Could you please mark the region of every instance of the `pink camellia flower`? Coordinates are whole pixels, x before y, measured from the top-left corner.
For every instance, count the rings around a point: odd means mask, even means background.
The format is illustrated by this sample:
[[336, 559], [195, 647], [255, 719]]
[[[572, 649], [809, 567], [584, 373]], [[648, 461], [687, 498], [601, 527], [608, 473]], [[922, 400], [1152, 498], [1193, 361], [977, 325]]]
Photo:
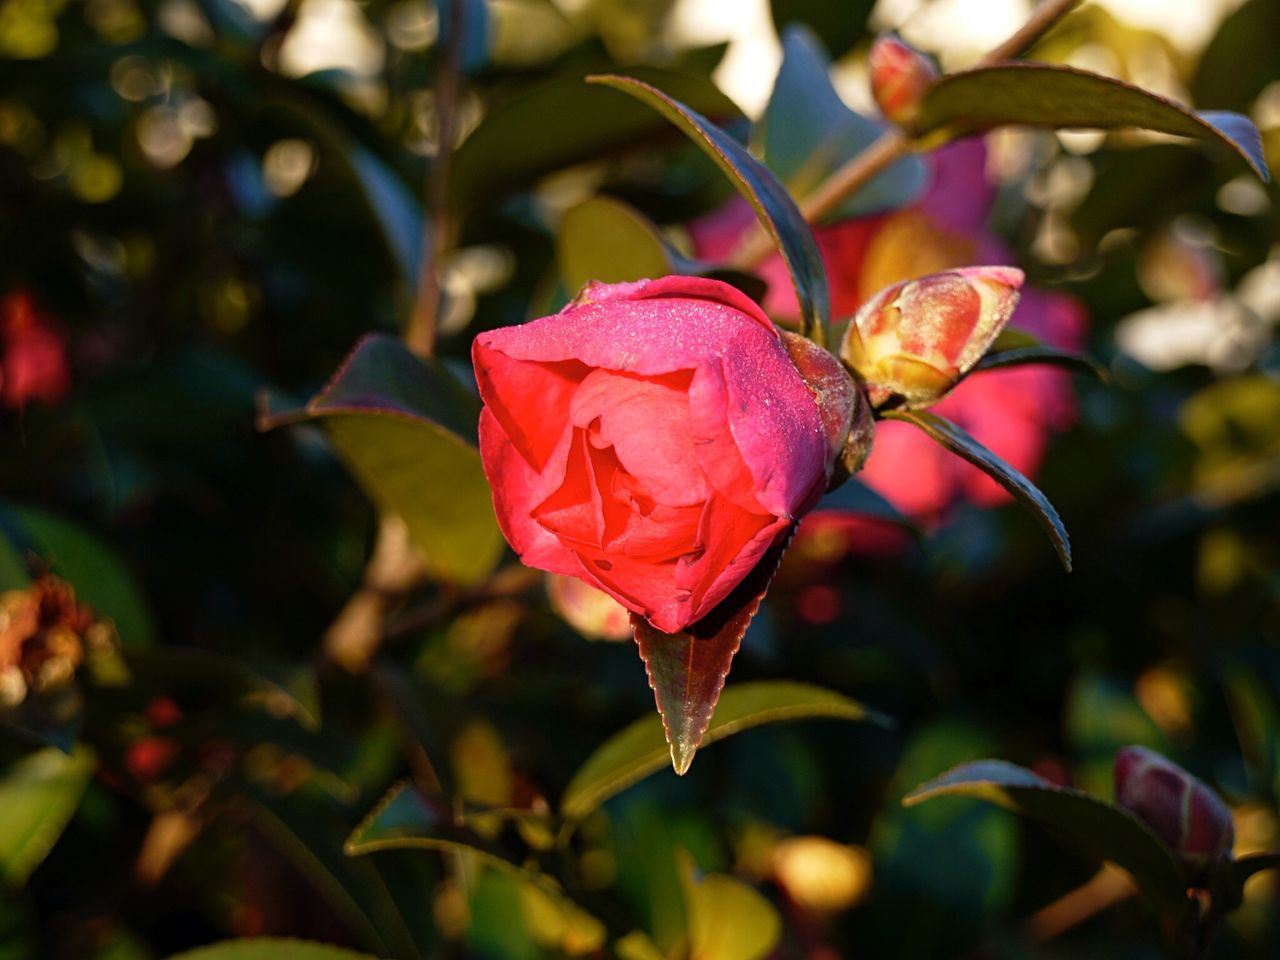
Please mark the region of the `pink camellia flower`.
[[877, 38], [869, 54], [868, 63], [872, 93], [884, 117], [901, 126], [909, 127], [915, 119], [924, 96], [939, 77], [938, 69], [929, 57], [891, 33]]
[[1115, 758], [1114, 777], [1116, 803], [1143, 821], [1168, 848], [1189, 880], [1194, 879], [1222, 857], [1230, 855], [1234, 839], [1234, 826], [1230, 810], [1210, 787], [1179, 766], [1154, 751], [1138, 746], [1129, 746], [1118, 751]]
[[1012, 315], [1023, 280], [1022, 271], [1008, 267], [975, 267], [953, 270], [891, 285], [866, 302], [848, 327], [841, 350], [842, 357], [863, 379], [872, 405], [878, 408], [894, 397], [903, 399], [908, 407], [926, 406], [939, 400], [983, 356]]
[[0, 402], [9, 407], [20, 409], [33, 399], [51, 405], [59, 403], [70, 389], [70, 369], [65, 336], [49, 318], [37, 310], [29, 294], [21, 290], [8, 293], [0, 302]]
[[503, 534], [528, 566], [585, 579], [664, 632], [676, 632], [704, 617], [731, 591], [823, 492], [849, 428], [857, 393], [833, 356], [805, 350], [806, 364], [825, 363], [822, 373], [846, 385], [842, 396], [823, 395], [800, 373], [789, 344], [752, 300], [726, 284], [701, 278], [669, 277], [636, 283], [588, 285], [576, 301], [554, 316], [478, 335], [471, 351], [484, 407], [480, 422], [480, 452]]

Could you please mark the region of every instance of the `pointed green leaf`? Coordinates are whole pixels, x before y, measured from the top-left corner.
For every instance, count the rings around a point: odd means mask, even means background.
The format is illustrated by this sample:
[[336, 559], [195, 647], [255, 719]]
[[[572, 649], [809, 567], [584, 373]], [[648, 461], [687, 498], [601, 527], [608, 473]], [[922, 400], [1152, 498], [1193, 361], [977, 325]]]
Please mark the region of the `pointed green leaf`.
[[1106, 383], [1110, 377], [1103, 367], [1086, 355], [1069, 351], [1065, 351], [1043, 344], [1005, 349], [993, 349], [976, 364], [971, 373], [1003, 368], [1028, 365], [1050, 365], [1088, 373]]
[[1000, 457], [977, 442], [973, 437], [956, 425], [934, 414], [923, 411], [892, 411], [884, 414], [885, 418], [909, 423], [923, 431], [938, 443], [980, 469], [1007, 490], [1036, 517], [1053, 544], [1066, 571], [1071, 571], [1071, 550], [1068, 534], [1056, 510], [1042, 492], [1024, 476]]
[[1262, 180], [1270, 179], [1258, 131], [1245, 115], [1227, 112], [1198, 112], [1128, 83], [1070, 67], [1030, 62], [1008, 62], [944, 76], [925, 96], [916, 124], [921, 137], [942, 129], [957, 134], [975, 133], [1007, 124], [1054, 128], [1141, 128], [1172, 135], [1217, 142], [1243, 159]]
[[616, 88], [648, 104], [674, 124], [711, 157], [754, 209], [759, 220], [772, 236], [787, 265], [799, 300], [803, 329], [825, 340], [830, 317], [829, 298], [824, 266], [812, 232], [790, 196], [774, 175], [733, 138], [698, 113], [654, 87], [633, 78], [614, 75], [588, 77], [589, 82]]
[[961, 796], [979, 799], [999, 805], [1039, 823], [1069, 846], [1099, 860], [1111, 861], [1129, 872], [1143, 891], [1160, 910], [1176, 915], [1186, 905], [1186, 887], [1176, 865], [1166, 848], [1142, 822], [1125, 810], [1082, 791], [1054, 785], [1026, 768], [998, 760], [985, 760], [961, 765], [922, 785], [903, 799], [904, 805], [911, 806], [939, 796]]
[[[760, 126], [763, 134], [760, 138], [764, 162], [780, 178], [795, 198], [807, 195], [848, 159], [865, 150], [889, 128], [886, 123], [854, 113], [844, 102], [830, 81], [830, 64], [817, 39], [806, 27], [796, 25], [787, 29], [783, 37], [783, 62]], [[902, 158], [870, 181], [826, 218], [831, 221], [896, 209], [913, 201], [925, 186], [926, 174], [923, 158], [914, 154]]]
[[87, 747], [81, 746], [69, 754], [55, 748], [44, 749], [20, 759], [0, 775], [0, 871], [0, 877], [10, 886], [20, 886], [49, 853], [76, 811], [96, 764], [92, 753]]
[[613, 283], [657, 278], [676, 272], [666, 244], [655, 226], [640, 213], [624, 203], [609, 197], [596, 196], [566, 210], [556, 237], [557, 260], [563, 285], [571, 293], [578, 291], [590, 280]]
[[[495, 106], [456, 151], [451, 165], [450, 202], [461, 213], [502, 200], [509, 193], [555, 171], [583, 163], [594, 162], [633, 146], [652, 145], [668, 128], [659, 116], [639, 103], [621, 102], [606, 90], [586, 85], [577, 77], [551, 81]], [[703, 114], [726, 120], [742, 116], [740, 110], [707, 79], [642, 67], [629, 72], [635, 77], [657, 86]]]
[[[783, 681], [765, 681], [734, 685], [724, 692], [702, 740], [703, 745], [714, 743], [740, 731], [765, 724], [819, 718], [866, 721], [888, 725], [889, 721], [843, 695], [807, 684]], [[573, 777], [565, 792], [561, 805], [562, 816], [571, 820], [583, 819], [608, 799], [661, 768], [670, 760], [670, 752], [659, 717], [647, 716], [636, 721], [612, 737], [594, 752]]]
[[226, 941], [171, 956], [168, 960], [374, 960], [373, 956], [325, 944], [290, 938], [258, 937]]
[[492, 572], [503, 550], [503, 540], [494, 516], [491, 497], [474, 440], [480, 403], [440, 363], [417, 358], [393, 337], [374, 333], [361, 340], [330, 383], [300, 410], [264, 413], [259, 422], [263, 430], [312, 418], [322, 422], [336, 451], [380, 510], [403, 518], [428, 570], [440, 578], [465, 584], [478, 582]]

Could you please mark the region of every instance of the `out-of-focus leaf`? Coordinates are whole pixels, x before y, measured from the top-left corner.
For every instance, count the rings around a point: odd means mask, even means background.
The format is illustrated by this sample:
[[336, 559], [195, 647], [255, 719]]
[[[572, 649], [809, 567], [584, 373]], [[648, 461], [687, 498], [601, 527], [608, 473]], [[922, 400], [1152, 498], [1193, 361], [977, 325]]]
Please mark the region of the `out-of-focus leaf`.
[[416, 286], [421, 263], [424, 237], [424, 213], [421, 206], [402, 180], [378, 157], [358, 144], [352, 143], [347, 147], [346, 157], [361, 187], [365, 199], [378, 222], [388, 246], [403, 277], [410, 286]]
[[[846, 105], [833, 86], [829, 74], [830, 65], [816, 38], [803, 26], [791, 26], [783, 37], [784, 59], [762, 121], [763, 131], [761, 142], [764, 162], [797, 198], [808, 194], [839, 166], [871, 145], [887, 128], [883, 122], [856, 114]], [[924, 161], [914, 153], [899, 160], [870, 181], [826, 218], [831, 221], [898, 208], [912, 202], [924, 187], [926, 176]]]
[[[475, 73], [483, 68], [487, 63], [492, 45], [492, 27], [488, 3], [483, 0], [464, 0], [462, 7], [462, 32], [459, 62], [462, 71], [467, 74]], [[451, 23], [452, 0], [436, 0], [440, 28], [438, 42], [441, 47], [454, 42], [452, 34], [455, 26]]]
[[77, 684], [68, 684], [43, 692], [29, 691], [24, 700], [14, 707], [0, 708], [0, 727], [8, 728], [21, 736], [55, 748], [65, 754], [72, 752], [80, 736], [83, 723], [83, 697]]
[[839, 3], [833, 3], [828, 0], [770, 0], [770, 8], [774, 25], [779, 35], [783, 35], [792, 24], [803, 24], [813, 31], [832, 52], [839, 56], [852, 47], [866, 34], [866, 24], [875, 0], [843, 0]]
[[752, 207], [761, 223], [771, 234], [787, 266], [795, 288], [805, 329], [824, 339], [830, 319], [829, 295], [823, 262], [811, 230], [788, 193], [773, 174], [724, 131], [696, 112], [655, 87], [633, 78], [614, 75], [588, 77], [589, 82], [614, 87], [648, 104], [678, 127], [718, 165]]
[[118, 556], [104, 543], [72, 522], [42, 510], [12, 505], [0, 505], [0, 537], [8, 537], [12, 548], [19, 552], [32, 551], [51, 568], [52, 573], [72, 583], [79, 601], [91, 607], [100, 615], [114, 621], [122, 643], [127, 646], [147, 646], [155, 640], [155, 628], [148, 607], [137, 585]]
[[642, 931], [635, 930], [618, 939], [614, 945], [614, 953], [622, 960], [665, 960], [665, 956], [649, 936]]
[[666, 244], [652, 223], [628, 205], [612, 198], [600, 196], [585, 201], [568, 210], [563, 217], [556, 239], [556, 250], [562, 283], [567, 291], [576, 292], [591, 280], [611, 283], [656, 278], [675, 272]]
[[20, 886], [44, 859], [57, 841], [78, 807], [95, 765], [93, 754], [87, 747], [81, 746], [69, 754], [55, 748], [48, 748], [29, 755], [17, 761], [0, 776], [0, 874], [9, 885]]
[[1004, 125], [1020, 125], [1055, 128], [1142, 128], [1168, 134], [1220, 143], [1239, 156], [1264, 180], [1270, 179], [1257, 129], [1245, 115], [1227, 112], [1198, 112], [1121, 81], [1065, 66], [1025, 62], [1012, 62], [946, 75], [926, 93], [915, 125], [920, 136], [943, 130], [956, 134], [973, 133]]
[[289, 938], [259, 937], [223, 942], [174, 955], [168, 960], [375, 960], [371, 955], [319, 943]]
[[1242, 856], [1232, 864], [1232, 873], [1238, 886], [1242, 887], [1245, 882], [1256, 873], [1266, 870], [1280, 869], [1280, 852], [1267, 852]]
[[[650, 144], [667, 129], [660, 117], [638, 103], [621, 102], [607, 91], [583, 83], [578, 77], [550, 81], [494, 108], [456, 151], [451, 165], [450, 194], [452, 206], [461, 212], [502, 200], [508, 193], [556, 170], [598, 159], [635, 145]], [[630, 71], [629, 75], [659, 87], [699, 112], [727, 120], [741, 116], [739, 109], [707, 79], [647, 68]]]
[[709, 614], [677, 634], [662, 633], [637, 614], [631, 614], [634, 637], [645, 665], [670, 752], [671, 762], [678, 776], [686, 773], [708, 727], [725, 682], [733, 657], [773, 578], [790, 536], [767, 552], [751, 573]]
[[1228, 16], [1222, 23], [1212, 41], [1200, 56], [1191, 85], [1191, 93], [1196, 103], [1242, 110], [1271, 82], [1280, 78], [1280, 6], [1272, 0], [1249, 0]]
[[922, 411], [892, 411], [884, 414], [885, 418], [909, 423], [923, 431], [938, 443], [980, 469], [1007, 490], [1036, 517], [1054, 545], [1065, 570], [1071, 571], [1071, 552], [1068, 534], [1056, 510], [1042, 492], [1023, 475], [956, 425], [934, 414]]
[[557, 882], [549, 876], [513, 863], [499, 849], [463, 828], [454, 825], [405, 782], [391, 790], [349, 837], [344, 848], [350, 856], [359, 856], [387, 850], [426, 850], [463, 855], [502, 872], [533, 888], [560, 912], [565, 923], [571, 925], [581, 939], [598, 944], [604, 941], [605, 930], [601, 924], [571, 901]]
[[1109, 377], [1105, 369], [1087, 355], [1058, 349], [1047, 345], [1037, 345], [991, 351], [978, 362], [971, 372], [1030, 365], [1042, 365], [1056, 366], [1091, 374], [1106, 383]]
[[873, 488], [855, 477], [825, 495], [813, 510], [818, 511], [834, 511], [859, 515], [898, 526], [918, 537], [922, 534], [919, 525], [903, 514], [888, 500]]
[[185, 688], [221, 691], [233, 700], [260, 706], [272, 715], [291, 717], [307, 730], [319, 729], [314, 689], [309, 688], [308, 677], [293, 678], [288, 685], [268, 679], [238, 659], [207, 650], [166, 646], [126, 650], [124, 658], [132, 683], [154, 688], [157, 693], [169, 693]]
[[259, 419], [263, 429], [308, 419], [321, 420], [337, 452], [375, 503], [384, 511], [402, 517], [428, 569], [441, 578], [462, 583], [479, 582], [494, 569], [504, 544], [493, 513], [491, 497], [474, 440], [478, 403], [441, 364], [416, 358], [395, 337], [373, 334], [360, 341], [329, 384], [300, 410], [266, 414]]
[[25, 587], [31, 580], [20, 548], [9, 540], [6, 536], [0, 535], [0, 591]]
[[964, 796], [991, 802], [1040, 823], [1073, 849], [1078, 849], [1097, 859], [1113, 862], [1128, 871], [1151, 901], [1165, 913], [1178, 914], [1186, 905], [1185, 885], [1170, 854], [1153, 833], [1132, 814], [1082, 791], [1057, 786], [1026, 769], [1004, 761], [986, 760], [962, 765], [921, 786], [902, 800], [907, 807], [940, 796]]
[[724, 875], [699, 875], [693, 858], [686, 851], [678, 851], [678, 865], [688, 921], [689, 956], [701, 960], [758, 960], [770, 954], [777, 944], [781, 933], [781, 920], [774, 906], [755, 889], [732, 877]]
[[[736, 685], [725, 691], [702, 740], [703, 745], [718, 741], [740, 731], [764, 724], [805, 719], [824, 718], [889, 723], [885, 719], [843, 695], [806, 684], [782, 681], [767, 681]], [[636, 721], [614, 736], [594, 752], [573, 777], [562, 799], [561, 812], [568, 820], [582, 819], [611, 797], [664, 766], [669, 758], [669, 750], [659, 718], [650, 716]]]

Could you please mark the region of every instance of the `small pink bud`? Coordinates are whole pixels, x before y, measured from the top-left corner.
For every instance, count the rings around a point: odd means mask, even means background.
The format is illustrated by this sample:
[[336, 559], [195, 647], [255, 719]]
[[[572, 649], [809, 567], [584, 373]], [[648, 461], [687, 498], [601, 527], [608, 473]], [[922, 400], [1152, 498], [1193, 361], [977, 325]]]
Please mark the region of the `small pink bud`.
[[1234, 840], [1234, 828], [1231, 812], [1215, 792], [1202, 781], [1156, 752], [1139, 746], [1129, 746], [1116, 753], [1114, 772], [1116, 803], [1136, 816], [1166, 845], [1189, 879], [1194, 879], [1222, 857], [1229, 857]]
[[906, 43], [894, 34], [887, 34], [878, 38], [872, 46], [869, 57], [870, 81], [873, 95], [883, 115], [898, 126], [910, 127], [916, 118], [923, 98], [939, 77], [939, 71], [930, 57]]
[[844, 361], [862, 378], [872, 405], [878, 408], [899, 397], [907, 408], [925, 407], [942, 398], [982, 357], [1008, 321], [1017, 303], [1024, 276], [1017, 268], [991, 266], [958, 269], [892, 285], [865, 302], [847, 331], [840, 351]]

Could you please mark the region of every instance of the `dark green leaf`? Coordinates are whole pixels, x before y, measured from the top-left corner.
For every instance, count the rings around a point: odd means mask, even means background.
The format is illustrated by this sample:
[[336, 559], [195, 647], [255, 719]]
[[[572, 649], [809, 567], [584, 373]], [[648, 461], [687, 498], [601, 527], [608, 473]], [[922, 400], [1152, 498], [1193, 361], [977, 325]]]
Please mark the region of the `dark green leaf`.
[[[743, 730], [764, 724], [814, 718], [828, 718], [858, 721], [866, 720], [887, 725], [887, 720], [843, 695], [807, 684], [783, 681], [768, 681], [735, 685], [724, 692], [702, 740], [703, 745], [716, 742]], [[636, 721], [612, 737], [594, 752], [573, 777], [562, 799], [560, 812], [568, 819], [579, 821], [608, 799], [664, 766], [671, 757], [660, 720], [652, 715]]]
[[[784, 59], [762, 121], [763, 133], [761, 141], [764, 162], [779, 177], [794, 197], [805, 197], [839, 166], [871, 145], [888, 127], [883, 122], [859, 115], [846, 106], [832, 84], [829, 73], [830, 65], [817, 40], [804, 27], [794, 26], [788, 29], [783, 38]], [[826, 219], [837, 220], [898, 208], [913, 201], [924, 187], [926, 176], [924, 161], [915, 154], [904, 157], [871, 180]]]
[[1046, 827], [1068, 845], [1095, 858], [1112, 862], [1128, 871], [1145, 894], [1164, 912], [1177, 915], [1186, 905], [1185, 885], [1170, 854], [1150, 830], [1130, 813], [1089, 794], [1050, 783], [1029, 770], [1003, 761], [985, 760], [962, 765], [917, 788], [902, 800], [907, 807], [936, 797], [949, 795], [981, 799], [1014, 811]]
[[866, 35], [866, 25], [875, 0], [842, 0], [836, 4], [828, 0], [771, 0], [770, 7], [773, 23], [780, 36], [793, 24], [803, 24], [813, 31], [831, 51], [840, 57]]
[[128, 569], [112, 549], [95, 536], [62, 517], [31, 507], [0, 505], [0, 536], [9, 539], [12, 547], [18, 553], [32, 552], [56, 575], [71, 583], [79, 600], [101, 615], [114, 621], [122, 643], [127, 646], [150, 645], [155, 639], [155, 629], [148, 606]]
[[[637, 145], [649, 145], [667, 129], [660, 118], [640, 104], [621, 102], [607, 91], [581, 83], [577, 77], [549, 82], [493, 108], [455, 153], [451, 168], [450, 196], [453, 207], [462, 212], [499, 201], [516, 188], [528, 185], [551, 172], [581, 163], [598, 161], [603, 157]], [[630, 75], [660, 87], [698, 111], [725, 120], [742, 116], [737, 107], [706, 79], [648, 68], [632, 70]]]
[[818, 511], [836, 511], [864, 516], [901, 527], [917, 538], [921, 533], [919, 526], [912, 520], [903, 514], [888, 500], [876, 490], [855, 477], [825, 495], [813, 510]]
[[70, 754], [54, 748], [44, 749], [20, 759], [0, 775], [0, 867], [0, 876], [9, 885], [20, 886], [49, 853], [75, 812], [96, 765], [92, 752], [82, 745]]
[[1091, 374], [1106, 383], [1109, 378], [1107, 371], [1100, 365], [1084, 354], [1061, 350], [1047, 345], [1037, 345], [998, 350], [994, 349], [984, 356], [975, 366], [971, 372], [1027, 365], [1046, 365], [1057, 366]]
[[441, 578], [464, 583], [479, 582], [494, 569], [504, 545], [493, 512], [491, 497], [474, 441], [479, 404], [440, 363], [416, 358], [396, 338], [375, 334], [361, 340], [330, 383], [300, 410], [266, 415], [259, 419], [263, 429], [308, 419], [321, 420], [337, 452], [375, 503], [385, 512], [402, 517], [429, 570]]
[[1164, 98], [1118, 80], [1059, 65], [1019, 62], [975, 69], [945, 76], [926, 94], [917, 122], [917, 132], [922, 135], [945, 129], [957, 134], [973, 133], [1008, 124], [1056, 128], [1142, 128], [1173, 135], [1218, 142], [1237, 154], [1265, 181], [1269, 177], [1258, 131], [1246, 116], [1225, 112], [1196, 112]]
[[289, 938], [260, 937], [226, 941], [172, 956], [168, 960], [375, 960], [370, 955], [319, 943]]
[[980, 469], [1008, 491], [1036, 517], [1053, 544], [1065, 569], [1071, 571], [1071, 552], [1068, 534], [1056, 510], [1042, 492], [1024, 476], [996, 454], [984, 447], [958, 426], [934, 414], [922, 411], [892, 411], [884, 414], [885, 418], [909, 423], [923, 431], [938, 443]]
[[1232, 863], [1232, 872], [1238, 885], [1242, 886], [1250, 877], [1259, 872], [1266, 870], [1280, 869], [1280, 852], [1268, 852], [1243, 856]]
[[424, 212], [414, 195], [400, 178], [376, 155], [353, 142], [347, 147], [346, 158], [361, 188], [365, 200], [377, 220], [387, 244], [403, 277], [410, 286], [416, 286], [422, 259], [424, 236]]
[[1191, 92], [1195, 102], [1218, 107], [1245, 109], [1268, 84], [1280, 78], [1280, 6], [1272, 0], [1249, 0], [1228, 16], [1222, 23], [1213, 39], [1199, 58], [1191, 85]]
[[761, 223], [768, 229], [786, 263], [796, 290], [805, 332], [812, 331], [825, 340], [830, 317], [829, 297], [823, 262], [812, 233], [791, 197], [770, 171], [751, 156], [744, 147], [702, 116], [651, 85], [629, 77], [606, 75], [587, 78], [589, 82], [609, 86], [627, 93], [648, 104], [678, 127], [716, 162], [739, 191], [752, 205]]

